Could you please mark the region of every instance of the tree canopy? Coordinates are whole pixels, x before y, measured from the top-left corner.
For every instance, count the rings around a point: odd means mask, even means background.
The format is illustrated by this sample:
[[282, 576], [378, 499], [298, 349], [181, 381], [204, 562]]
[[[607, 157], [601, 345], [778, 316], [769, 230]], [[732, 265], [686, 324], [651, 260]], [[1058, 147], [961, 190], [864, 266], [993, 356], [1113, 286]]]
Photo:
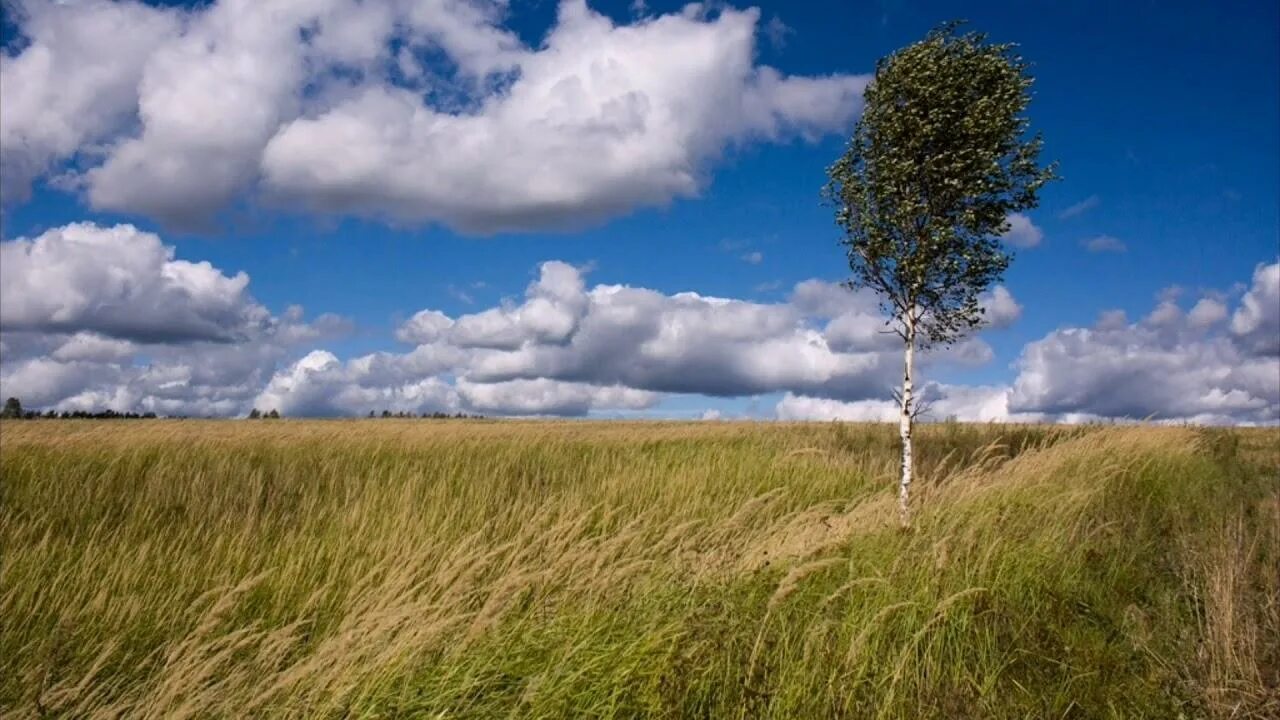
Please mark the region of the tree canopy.
[[875, 76], [864, 94], [865, 108], [845, 153], [830, 169], [825, 194], [836, 206], [836, 221], [843, 227], [853, 286], [875, 289], [890, 315], [909, 324], [918, 344], [952, 343], [982, 321], [979, 295], [1001, 276], [1011, 260], [1000, 241], [1011, 213], [1036, 207], [1038, 190], [1055, 176], [1055, 166], [1041, 167], [1038, 161], [1042, 143], [1039, 134], [1028, 136], [1029, 120], [1023, 115], [1031, 99], [1028, 66], [1012, 44], [989, 44], [982, 33], [958, 33], [960, 23], [948, 23], [930, 32], [926, 38], [878, 61]]

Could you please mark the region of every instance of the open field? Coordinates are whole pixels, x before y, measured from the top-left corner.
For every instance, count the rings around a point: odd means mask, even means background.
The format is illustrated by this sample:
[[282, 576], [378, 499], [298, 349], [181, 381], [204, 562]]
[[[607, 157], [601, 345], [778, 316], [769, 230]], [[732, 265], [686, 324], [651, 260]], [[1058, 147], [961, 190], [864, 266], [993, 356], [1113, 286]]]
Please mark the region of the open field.
[[41, 421], [0, 423], [0, 717], [666, 717], [671, 718], [1280, 717], [1280, 430], [930, 425], [918, 429], [919, 501], [914, 531], [899, 531], [890, 487], [897, 462], [895, 428], [871, 425], [808, 424], [381, 421]]

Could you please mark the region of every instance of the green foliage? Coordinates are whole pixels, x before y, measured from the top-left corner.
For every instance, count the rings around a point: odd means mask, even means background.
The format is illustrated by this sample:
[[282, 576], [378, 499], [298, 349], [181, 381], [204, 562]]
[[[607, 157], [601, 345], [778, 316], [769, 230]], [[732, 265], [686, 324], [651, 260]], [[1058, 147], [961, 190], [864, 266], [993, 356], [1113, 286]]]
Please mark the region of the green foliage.
[[0, 417], [5, 418], [22, 418], [24, 414], [20, 400], [15, 397], [9, 397], [5, 402], [2, 410], [0, 410]]
[[1010, 259], [999, 243], [1010, 213], [1036, 207], [1039, 188], [1054, 177], [1054, 168], [1038, 166], [1040, 135], [1028, 137], [1029, 122], [1024, 113], [1030, 101], [1031, 76], [1012, 44], [987, 44], [984, 34], [958, 34], [956, 22], [935, 29], [923, 40], [881, 59], [864, 96], [865, 108], [846, 152], [830, 169], [825, 195], [837, 206], [836, 220], [844, 228], [853, 286], [870, 287], [882, 296], [886, 311], [902, 323], [899, 334], [918, 334], [921, 345], [953, 342], [982, 321], [979, 294], [1000, 278]]

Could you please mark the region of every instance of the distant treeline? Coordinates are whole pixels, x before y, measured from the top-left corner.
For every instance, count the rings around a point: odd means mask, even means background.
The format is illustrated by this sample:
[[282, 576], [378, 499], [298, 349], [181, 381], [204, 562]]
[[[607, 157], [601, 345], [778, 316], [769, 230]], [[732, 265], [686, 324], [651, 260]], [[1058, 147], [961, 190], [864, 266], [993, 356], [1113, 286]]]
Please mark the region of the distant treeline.
[[[118, 412], [110, 409], [92, 412], [81, 410], [59, 412], [51, 409], [43, 412], [35, 410], [25, 410], [17, 397], [10, 397], [5, 402], [0, 414], [0, 418], [29, 420], [44, 419], [155, 419], [159, 417], [155, 412], [138, 413], [134, 412]], [[423, 413], [419, 415], [408, 412], [393, 413], [384, 409], [379, 416], [373, 410], [368, 413], [368, 418], [411, 418], [434, 419], [485, 419], [484, 415], [470, 415], [463, 413], [448, 414], [441, 412]], [[255, 408], [247, 415], [247, 419], [279, 419], [283, 416], [275, 409], [265, 412]], [[170, 419], [185, 419], [187, 416], [164, 416]]]
[[154, 419], [158, 417], [154, 412], [141, 413], [127, 412], [121, 413], [110, 409], [94, 412], [80, 410], [58, 412], [51, 409], [42, 413], [34, 410], [24, 410], [18, 398], [11, 397], [6, 400], [3, 408], [0, 412], [0, 418], [33, 420], [38, 419]]

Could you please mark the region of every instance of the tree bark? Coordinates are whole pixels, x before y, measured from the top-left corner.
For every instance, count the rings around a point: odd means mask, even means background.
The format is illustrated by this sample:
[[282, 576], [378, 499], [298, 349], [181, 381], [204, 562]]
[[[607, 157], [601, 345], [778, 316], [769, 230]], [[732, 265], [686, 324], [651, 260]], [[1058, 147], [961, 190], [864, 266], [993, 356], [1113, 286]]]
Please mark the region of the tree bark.
[[901, 476], [898, 491], [900, 519], [904, 528], [910, 526], [910, 508], [909, 504], [910, 488], [913, 478], [912, 429], [914, 409], [913, 404], [913, 372], [915, 336], [915, 325], [914, 320], [909, 313], [906, 321], [905, 344], [904, 373], [900, 407], [900, 435], [902, 446]]

